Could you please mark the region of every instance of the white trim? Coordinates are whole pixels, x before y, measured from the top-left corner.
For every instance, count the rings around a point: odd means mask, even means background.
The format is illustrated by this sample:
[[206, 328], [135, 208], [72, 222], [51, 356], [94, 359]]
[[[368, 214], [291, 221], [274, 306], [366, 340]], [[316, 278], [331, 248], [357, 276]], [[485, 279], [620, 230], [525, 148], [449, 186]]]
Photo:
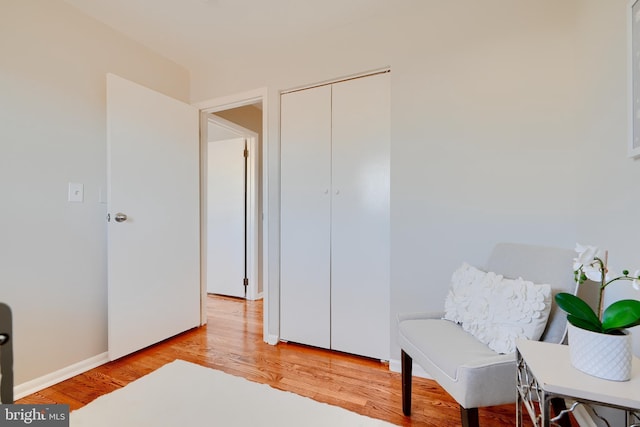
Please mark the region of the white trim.
[[[414, 363], [413, 362], [412, 371], [413, 376], [418, 377], [429, 379], [433, 379], [433, 377], [428, 374], [422, 367]], [[391, 359], [389, 362], [389, 371], [394, 372], [401, 373], [401, 361], [397, 359]]]
[[[267, 95], [267, 88], [261, 88], [245, 92], [216, 98], [199, 102], [192, 104], [195, 107], [206, 112], [211, 113], [231, 109], [248, 105], [261, 101], [264, 103]], [[263, 104], [263, 106], [263, 112], [265, 109]]]
[[[210, 113], [248, 105], [258, 102], [262, 102], [262, 145], [261, 149], [262, 159], [262, 210], [260, 214], [262, 218], [262, 236], [263, 286], [264, 303], [263, 312], [263, 340], [268, 343], [274, 345], [279, 341], [273, 339], [269, 334], [269, 246], [269, 148], [268, 90], [266, 87], [240, 93], [216, 98], [191, 104], [196, 108], [200, 109], [201, 113]], [[203, 301], [203, 307], [201, 311], [201, 322], [206, 324], [206, 308]], [[206, 287], [202, 287], [203, 300], [206, 300]]]
[[271, 334], [272, 335], [266, 335], [267, 339], [266, 337], [265, 342], [271, 345], [276, 345], [280, 342], [279, 337], [280, 336]]
[[249, 281], [247, 299], [256, 301], [259, 287], [259, 276], [258, 272], [259, 254], [259, 247], [258, 224], [259, 224], [258, 197], [257, 192], [260, 190], [256, 184], [258, 165], [257, 147], [258, 145], [258, 135], [253, 132], [253, 136], [246, 138], [249, 153], [248, 158], [249, 167], [248, 168], [248, 198], [247, 211], [248, 221], [247, 226], [248, 238], [247, 259], [248, 264], [247, 275]]
[[368, 71], [361, 73], [354, 74], [334, 79], [324, 81], [316, 83], [299, 86], [293, 88], [287, 89], [280, 91], [280, 95], [285, 94], [327, 85], [349, 80], [380, 74], [384, 73], [391, 72], [391, 67], [387, 66], [382, 68]]
[[199, 173], [200, 197], [200, 275], [201, 299], [200, 326], [207, 324], [207, 304], [208, 300], [207, 285], [207, 251], [206, 247], [207, 225], [207, 219], [205, 213], [207, 186], [207, 167], [208, 161], [207, 150], [208, 114], [200, 109], [200, 137], [199, 143], [200, 169]]
[[633, 46], [633, 16], [632, 9], [634, 5], [638, 0], [630, 0], [628, 3], [627, 18], [627, 56], [628, 60], [627, 67], [627, 75], [628, 113], [628, 158], [636, 158], [640, 157], [640, 146], [634, 148], [634, 123], [635, 119], [634, 114], [634, 106], [633, 79], [634, 69]]
[[254, 132], [235, 123], [216, 115], [211, 115], [211, 111], [206, 111], [206, 117], [207, 121], [216, 124], [216, 125], [236, 134], [237, 136], [244, 137], [248, 134], [252, 137], [258, 137], [258, 134]]
[[61, 369], [18, 385], [14, 389], [14, 399], [16, 400], [34, 393], [77, 375], [81, 374], [94, 368], [103, 365], [109, 361], [108, 352], [103, 353]]

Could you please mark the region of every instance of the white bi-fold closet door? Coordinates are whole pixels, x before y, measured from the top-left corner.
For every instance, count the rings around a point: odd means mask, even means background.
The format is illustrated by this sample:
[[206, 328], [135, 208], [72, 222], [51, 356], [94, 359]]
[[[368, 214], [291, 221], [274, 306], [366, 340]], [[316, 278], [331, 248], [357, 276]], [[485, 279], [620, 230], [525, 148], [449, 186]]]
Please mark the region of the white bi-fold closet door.
[[282, 94], [281, 102], [281, 339], [387, 360], [390, 346], [389, 283], [390, 111], [389, 72]]

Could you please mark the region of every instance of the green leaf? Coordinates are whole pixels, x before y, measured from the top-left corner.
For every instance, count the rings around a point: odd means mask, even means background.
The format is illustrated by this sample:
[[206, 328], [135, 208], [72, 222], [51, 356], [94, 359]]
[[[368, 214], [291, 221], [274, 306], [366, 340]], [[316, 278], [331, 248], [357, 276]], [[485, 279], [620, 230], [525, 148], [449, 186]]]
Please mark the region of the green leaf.
[[640, 324], [640, 301], [631, 299], [617, 301], [612, 304], [604, 311], [602, 324], [604, 331], [627, 328]]
[[[575, 319], [579, 319], [584, 323], [588, 323], [597, 329], [587, 328], [583, 328], [586, 329], [600, 331], [602, 328], [602, 324], [598, 317], [590, 306], [582, 300], [576, 296], [568, 293], [560, 293], [555, 296], [555, 300], [559, 307], [570, 315]], [[576, 327], [576, 324], [572, 322]]]
[[579, 328], [595, 332], [602, 333], [603, 330], [600, 324], [594, 324], [572, 315], [567, 315], [567, 319], [570, 323]]

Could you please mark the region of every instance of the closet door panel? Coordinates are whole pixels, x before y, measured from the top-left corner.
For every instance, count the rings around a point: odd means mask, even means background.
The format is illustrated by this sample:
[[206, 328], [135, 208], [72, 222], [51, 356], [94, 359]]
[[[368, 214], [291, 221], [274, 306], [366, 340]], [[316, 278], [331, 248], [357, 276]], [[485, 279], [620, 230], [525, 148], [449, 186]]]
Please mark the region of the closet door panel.
[[332, 316], [331, 337], [332, 349], [388, 360], [390, 344], [389, 283], [390, 256], [389, 252], [390, 157], [390, 101], [389, 74], [387, 73], [333, 84], [332, 123], [332, 241], [331, 245], [332, 263], [332, 285], [331, 302]]
[[281, 291], [280, 307], [281, 313], [281, 339], [326, 348], [330, 348], [330, 252], [331, 116], [331, 87], [325, 86], [282, 95], [281, 100]]

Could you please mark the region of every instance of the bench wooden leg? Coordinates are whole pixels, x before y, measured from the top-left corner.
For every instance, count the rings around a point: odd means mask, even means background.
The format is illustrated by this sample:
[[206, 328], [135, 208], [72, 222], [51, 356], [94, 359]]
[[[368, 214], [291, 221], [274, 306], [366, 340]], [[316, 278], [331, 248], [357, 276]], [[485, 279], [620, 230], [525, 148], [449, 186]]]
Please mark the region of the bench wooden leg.
[[412, 358], [406, 353], [402, 349], [401, 354], [401, 360], [402, 394], [402, 408], [404, 415], [409, 416], [411, 413], [411, 403], [412, 381]]
[[460, 405], [460, 410], [462, 427], [479, 427], [478, 408], [465, 408]]

